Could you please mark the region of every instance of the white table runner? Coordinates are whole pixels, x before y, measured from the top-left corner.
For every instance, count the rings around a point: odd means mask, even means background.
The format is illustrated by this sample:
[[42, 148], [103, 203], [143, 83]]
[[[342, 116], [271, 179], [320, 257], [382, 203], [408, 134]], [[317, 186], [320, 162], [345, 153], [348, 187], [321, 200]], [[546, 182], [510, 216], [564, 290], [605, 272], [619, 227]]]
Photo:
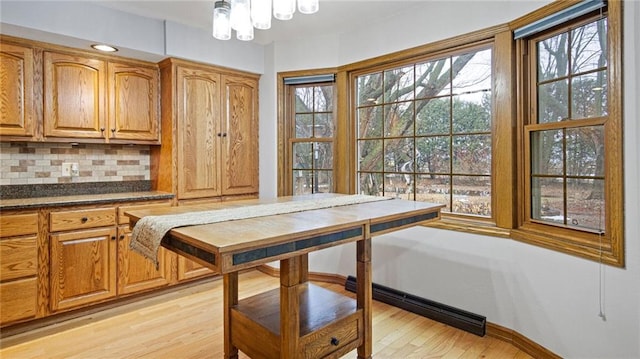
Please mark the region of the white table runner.
[[253, 205], [249, 206], [193, 212], [181, 214], [154, 216], [145, 216], [138, 221], [133, 229], [130, 245], [132, 249], [158, 264], [157, 255], [162, 239], [171, 229], [179, 227], [208, 224], [226, 221], [244, 219], [319, 209], [385, 200], [391, 198], [362, 195], [345, 195], [347, 196], [332, 197], [295, 201]]

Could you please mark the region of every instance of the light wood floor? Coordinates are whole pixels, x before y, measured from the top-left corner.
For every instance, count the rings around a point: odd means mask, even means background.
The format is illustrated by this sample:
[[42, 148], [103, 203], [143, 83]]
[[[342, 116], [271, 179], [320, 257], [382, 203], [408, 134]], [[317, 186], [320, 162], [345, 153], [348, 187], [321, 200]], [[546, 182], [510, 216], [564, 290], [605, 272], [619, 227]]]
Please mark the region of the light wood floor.
[[[193, 358], [223, 358], [222, 335], [222, 280], [216, 280], [134, 303], [114, 308], [59, 324], [3, 339], [0, 348], [0, 359], [54, 358]], [[532, 358], [513, 346], [495, 338], [479, 337], [385, 304], [374, 301], [373, 312], [373, 358]], [[240, 274], [240, 298], [247, 297], [278, 286], [278, 279], [257, 271]], [[338, 285], [322, 283], [324, 287], [353, 296]], [[354, 350], [343, 358], [357, 358]], [[241, 354], [239, 358], [248, 358]]]

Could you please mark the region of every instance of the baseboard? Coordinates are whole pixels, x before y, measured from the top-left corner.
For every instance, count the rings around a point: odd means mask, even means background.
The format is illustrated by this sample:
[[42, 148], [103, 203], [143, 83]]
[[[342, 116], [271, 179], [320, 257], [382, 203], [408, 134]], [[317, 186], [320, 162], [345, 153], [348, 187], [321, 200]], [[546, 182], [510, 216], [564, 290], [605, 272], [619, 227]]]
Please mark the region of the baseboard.
[[[373, 299], [408, 311], [479, 336], [485, 336], [486, 317], [447, 305], [381, 285], [374, 283], [372, 285]], [[349, 276], [345, 285], [345, 289], [354, 292], [356, 291], [356, 277]]]
[[[486, 322], [485, 335], [491, 337], [501, 340], [510, 344], [521, 350], [531, 356], [538, 359], [561, 359], [561, 357], [514, 330], [490, 322]], [[339, 275], [320, 273], [309, 273], [309, 279], [311, 280], [341, 285], [346, 285], [347, 278]], [[279, 277], [279, 269], [266, 265], [262, 265], [256, 269], [266, 274], [275, 277]]]
[[560, 359], [561, 357], [519, 333], [519, 332], [513, 330], [488, 321], [487, 326], [486, 335], [509, 343], [533, 357], [540, 359]]

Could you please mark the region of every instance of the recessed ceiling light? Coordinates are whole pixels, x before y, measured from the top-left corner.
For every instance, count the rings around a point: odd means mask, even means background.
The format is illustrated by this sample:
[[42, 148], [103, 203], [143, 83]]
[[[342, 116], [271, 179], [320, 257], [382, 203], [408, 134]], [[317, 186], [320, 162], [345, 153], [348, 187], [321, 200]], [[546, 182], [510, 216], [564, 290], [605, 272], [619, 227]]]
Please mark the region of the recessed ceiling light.
[[114, 47], [104, 44], [93, 44], [95, 45], [91, 45], [91, 47], [97, 50], [105, 52], [114, 52], [118, 51], [118, 49]]

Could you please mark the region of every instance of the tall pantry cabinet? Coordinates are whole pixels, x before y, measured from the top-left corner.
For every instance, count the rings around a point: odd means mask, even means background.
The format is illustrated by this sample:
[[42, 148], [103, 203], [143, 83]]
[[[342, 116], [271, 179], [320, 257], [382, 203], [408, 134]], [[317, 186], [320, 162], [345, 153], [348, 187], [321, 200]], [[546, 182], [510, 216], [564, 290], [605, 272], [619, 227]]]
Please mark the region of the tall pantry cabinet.
[[157, 181], [155, 189], [175, 193], [179, 204], [197, 201], [212, 201], [258, 196], [258, 75], [175, 59], [167, 59], [160, 63], [162, 96], [162, 146], [152, 149], [152, 177]]
[[[162, 96], [161, 146], [152, 148], [151, 157], [151, 176], [156, 182], [153, 186], [158, 190], [174, 193], [178, 205], [191, 203], [251, 198], [258, 197], [258, 75], [175, 59], [167, 59], [160, 63]], [[179, 255], [178, 264], [178, 280], [187, 279], [210, 273], [208, 269]]]

